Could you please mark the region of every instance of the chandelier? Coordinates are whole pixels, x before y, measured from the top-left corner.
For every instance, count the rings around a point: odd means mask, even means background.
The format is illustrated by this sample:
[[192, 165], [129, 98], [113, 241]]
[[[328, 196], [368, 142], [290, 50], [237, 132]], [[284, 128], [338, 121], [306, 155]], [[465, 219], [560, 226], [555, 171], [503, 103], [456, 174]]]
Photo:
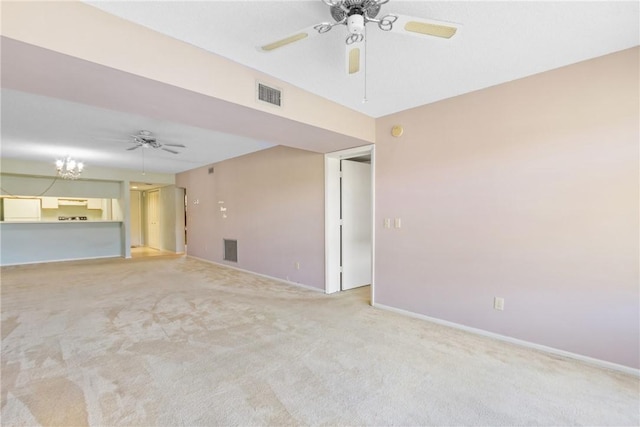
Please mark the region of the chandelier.
[[69, 157], [65, 159], [56, 161], [56, 167], [58, 175], [59, 176], [64, 179], [78, 179], [82, 172], [85, 165], [81, 162], [78, 162]]

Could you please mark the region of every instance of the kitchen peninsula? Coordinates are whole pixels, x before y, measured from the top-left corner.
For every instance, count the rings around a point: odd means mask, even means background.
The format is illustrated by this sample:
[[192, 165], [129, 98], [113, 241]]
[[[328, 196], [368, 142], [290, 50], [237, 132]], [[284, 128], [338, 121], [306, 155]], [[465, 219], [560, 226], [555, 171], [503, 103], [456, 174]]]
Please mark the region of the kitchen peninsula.
[[0, 204], [0, 222], [2, 265], [11, 265], [44, 262], [122, 256], [122, 213], [117, 199], [46, 197], [14, 197], [1, 197]]

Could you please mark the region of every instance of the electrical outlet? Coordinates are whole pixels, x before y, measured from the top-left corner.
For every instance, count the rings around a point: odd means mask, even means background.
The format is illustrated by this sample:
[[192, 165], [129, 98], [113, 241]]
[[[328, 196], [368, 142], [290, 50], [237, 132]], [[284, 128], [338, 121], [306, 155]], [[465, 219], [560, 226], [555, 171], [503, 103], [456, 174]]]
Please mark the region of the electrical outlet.
[[295, 265], [295, 267], [298, 271], [300, 268], [300, 262], [296, 262]]
[[389, 218], [385, 218], [383, 223], [384, 227], [384, 228], [389, 229], [391, 226], [391, 219]]
[[395, 218], [394, 223], [394, 227], [397, 228], [401, 228], [401, 218]]
[[494, 300], [494, 309], [502, 311], [504, 310], [504, 298], [500, 297], [495, 297]]

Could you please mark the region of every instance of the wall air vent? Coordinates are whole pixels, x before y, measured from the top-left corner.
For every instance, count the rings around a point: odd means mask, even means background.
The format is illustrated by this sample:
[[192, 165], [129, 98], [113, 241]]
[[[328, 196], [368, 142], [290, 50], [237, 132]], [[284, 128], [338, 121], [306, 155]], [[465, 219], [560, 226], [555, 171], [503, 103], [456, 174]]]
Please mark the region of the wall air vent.
[[280, 107], [282, 106], [282, 93], [279, 89], [271, 87], [257, 81], [257, 100], [273, 105]]
[[238, 262], [237, 244], [237, 240], [223, 239], [224, 243], [224, 261]]

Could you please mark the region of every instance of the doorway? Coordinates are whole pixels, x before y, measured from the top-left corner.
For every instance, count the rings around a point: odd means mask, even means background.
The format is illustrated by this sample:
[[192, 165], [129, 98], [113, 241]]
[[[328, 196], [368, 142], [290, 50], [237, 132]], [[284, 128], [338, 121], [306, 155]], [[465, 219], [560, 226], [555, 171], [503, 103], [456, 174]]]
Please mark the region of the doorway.
[[360, 158], [340, 159], [341, 209], [341, 291], [371, 284], [372, 272], [372, 217], [371, 171], [370, 156], [361, 156]]
[[130, 244], [132, 257], [151, 256], [161, 254], [184, 254], [186, 249], [186, 194], [185, 189], [171, 185], [166, 185], [147, 183], [131, 183], [130, 190]]
[[325, 293], [331, 293], [371, 284], [371, 305], [374, 300], [374, 273], [373, 269], [374, 249], [374, 179], [375, 173], [374, 146], [366, 146], [325, 155]]

